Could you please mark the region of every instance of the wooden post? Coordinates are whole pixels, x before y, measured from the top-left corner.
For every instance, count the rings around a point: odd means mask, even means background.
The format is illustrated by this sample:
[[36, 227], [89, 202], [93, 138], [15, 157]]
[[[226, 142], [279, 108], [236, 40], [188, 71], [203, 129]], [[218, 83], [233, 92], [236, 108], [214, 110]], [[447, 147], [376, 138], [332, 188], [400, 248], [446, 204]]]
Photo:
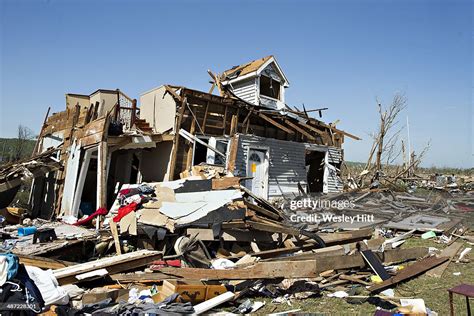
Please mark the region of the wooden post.
[[132, 127], [135, 123], [136, 117], [137, 101], [136, 99], [133, 99], [132, 103], [132, 107], [131, 120], [130, 127]]
[[[98, 149], [98, 154], [97, 177], [97, 183], [98, 187], [97, 194], [97, 209], [102, 207], [107, 208], [107, 160], [108, 156], [107, 151], [107, 141], [100, 141]], [[96, 229], [98, 229], [100, 224], [100, 215], [97, 219]]]
[[[193, 151], [194, 145], [195, 144], [190, 142], [188, 146], [187, 153], [186, 169], [189, 169], [192, 165]], [[193, 119], [191, 124], [190, 133], [194, 135], [195, 133], [195, 129], [196, 121], [197, 120]]]
[[226, 104], [225, 109], [225, 111], [223, 119], [223, 135], [227, 134], [226, 133], [226, 127], [227, 113], [228, 107]]
[[174, 179], [174, 175], [176, 163], [176, 157], [178, 150], [179, 140], [180, 134], [179, 136], [179, 131], [181, 127], [181, 123], [186, 109], [187, 100], [185, 96], [181, 102], [181, 106], [177, 119], [176, 117], [175, 133], [174, 137], [173, 142], [172, 152], [170, 160], [169, 177], [169, 181], [172, 181]]
[[205, 112], [203, 120], [202, 127], [203, 133], [205, 133], [206, 128], [206, 124], [208, 115], [209, 103], [209, 101], [207, 101], [206, 106]]

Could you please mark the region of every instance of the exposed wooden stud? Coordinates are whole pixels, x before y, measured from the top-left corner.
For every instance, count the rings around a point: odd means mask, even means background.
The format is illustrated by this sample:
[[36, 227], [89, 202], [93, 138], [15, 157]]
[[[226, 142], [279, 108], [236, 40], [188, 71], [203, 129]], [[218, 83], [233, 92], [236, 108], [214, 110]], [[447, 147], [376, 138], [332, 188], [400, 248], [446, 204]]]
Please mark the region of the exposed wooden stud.
[[227, 117], [228, 105], [225, 105], [224, 115], [223, 120], [223, 135], [227, 134], [226, 133], [226, 123]]
[[301, 127], [287, 119], [285, 119], [285, 123], [289, 125], [300, 133], [307, 137], [309, 139], [313, 141], [317, 139]]
[[[188, 145], [187, 154], [186, 169], [188, 169], [192, 166], [192, 162], [193, 154], [194, 144], [190, 142]], [[196, 120], [194, 118], [191, 123], [190, 132], [190, 133], [194, 135], [195, 133]]]
[[184, 116], [184, 114], [186, 110], [186, 105], [187, 99], [188, 98], [184, 97], [181, 103], [181, 107], [176, 119], [176, 123], [175, 128], [176, 126], [175, 135], [173, 140], [173, 144], [172, 153], [170, 159], [169, 177], [169, 181], [174, 180], [174, 176], [176, 165], [176, 158], [178, 150], [179, 140], [179, 130], [181, 127], [182, 120]]
[[203, 120], [202, 127], [203, 132], [205, 132], [206, 128], [206, 124], [208, 116], [209, 105], [209, 101], [206, 102], [206, 107], [204, 116]]

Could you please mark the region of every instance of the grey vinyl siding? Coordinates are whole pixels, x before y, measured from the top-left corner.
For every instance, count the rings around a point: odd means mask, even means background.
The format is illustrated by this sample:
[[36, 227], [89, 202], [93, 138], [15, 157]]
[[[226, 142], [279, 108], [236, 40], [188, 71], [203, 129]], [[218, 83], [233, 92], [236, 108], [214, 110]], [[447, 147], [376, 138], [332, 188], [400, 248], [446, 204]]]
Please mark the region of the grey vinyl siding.
[[[339, 173], [329, 169], [328, 172], [327, 184], [328, 188], [328, 193], [338, 192], [342, 192], [343, 188], [343, 183]], [[328, 147], [328, 163], [339, 168], [341, 163], [343, 159], [343, 154], [342, 149], [333, 147]]]
[[305, 144], [295, 142], [279, 140], [268, 138], [259, 137], [251, 135], [239, 135], [239, 141], [236, 160], [236, 173], [240, 176], [247, 176], [247, 156], [249, 147], [259, 149], [269, 149], [269, 166], [268, 195], [269, 199], [284, 196], [293, 196], [298, 194], [298, 181], [305, 188], [307, 180], [305, 164]]
[[328, 162], [332, 164], [338, 164], [342, 162], [343, 158], [343, 156], [342, 149], [333, 147], [328, 147]]
[[250, 103], [257, 105], [257, 87], [256, 80], [257, 79], [254, 78], [247, 80], [240, 82], [239, 82], [232, 84], [234, 94], [240, 98]]

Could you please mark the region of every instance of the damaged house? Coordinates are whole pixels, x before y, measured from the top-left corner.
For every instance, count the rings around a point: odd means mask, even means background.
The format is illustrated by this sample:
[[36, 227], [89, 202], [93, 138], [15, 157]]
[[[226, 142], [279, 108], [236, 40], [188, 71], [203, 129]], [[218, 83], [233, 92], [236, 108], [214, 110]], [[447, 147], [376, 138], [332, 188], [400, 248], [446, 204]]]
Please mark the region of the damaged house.
[[[206, 165], [245, 179], [245, 186], [258, 196], [270, 199], [306, 192], [340, 192], [344, 187], [339, 175], [342, 161], [344, 137], [359, 138], [310, 116], [307, 111], [289, 107], [285, 102], [285, 91], [289, 86], [289, 81], [274, 57], [270, 56], [229, 69], [219, 74], [210, 73], [213, 86], [208, 93], [180, 86], [164, 85], [143, 93], [138, 102], [119, 90], [99, 90], [89, 95], [66, 94], [66, 110], [47, 117], [41, 131], [35, 154], [43, 153], [52, 148], [59, 148], [54, 154], [56, 159], [62, 162], [62, 167], [35, 178], [30, 198], [32, 210], [37, 216], [48, 217], [55, 215], [77, 215], [79, 210], [86, 215], [101, 207], [110, 208], [120, 184], [176, 180], [193, 174], [193, 166]], [[212, 93], [215, 87], [219, 95]]]

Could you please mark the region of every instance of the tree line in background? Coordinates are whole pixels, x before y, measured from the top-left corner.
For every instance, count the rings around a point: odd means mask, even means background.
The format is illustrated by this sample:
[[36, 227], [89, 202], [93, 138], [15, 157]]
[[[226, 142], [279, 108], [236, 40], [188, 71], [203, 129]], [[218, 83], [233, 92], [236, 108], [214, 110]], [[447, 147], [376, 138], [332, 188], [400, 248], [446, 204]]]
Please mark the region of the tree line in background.
[[27, 157], [30, 157], [33, 151], [35, 144], [36, 140], [36, 136], [33, 131], [29, 128], [20, 124], [18, 127], [17, 138], [0, 138], [0, 164], [17, 161]]

